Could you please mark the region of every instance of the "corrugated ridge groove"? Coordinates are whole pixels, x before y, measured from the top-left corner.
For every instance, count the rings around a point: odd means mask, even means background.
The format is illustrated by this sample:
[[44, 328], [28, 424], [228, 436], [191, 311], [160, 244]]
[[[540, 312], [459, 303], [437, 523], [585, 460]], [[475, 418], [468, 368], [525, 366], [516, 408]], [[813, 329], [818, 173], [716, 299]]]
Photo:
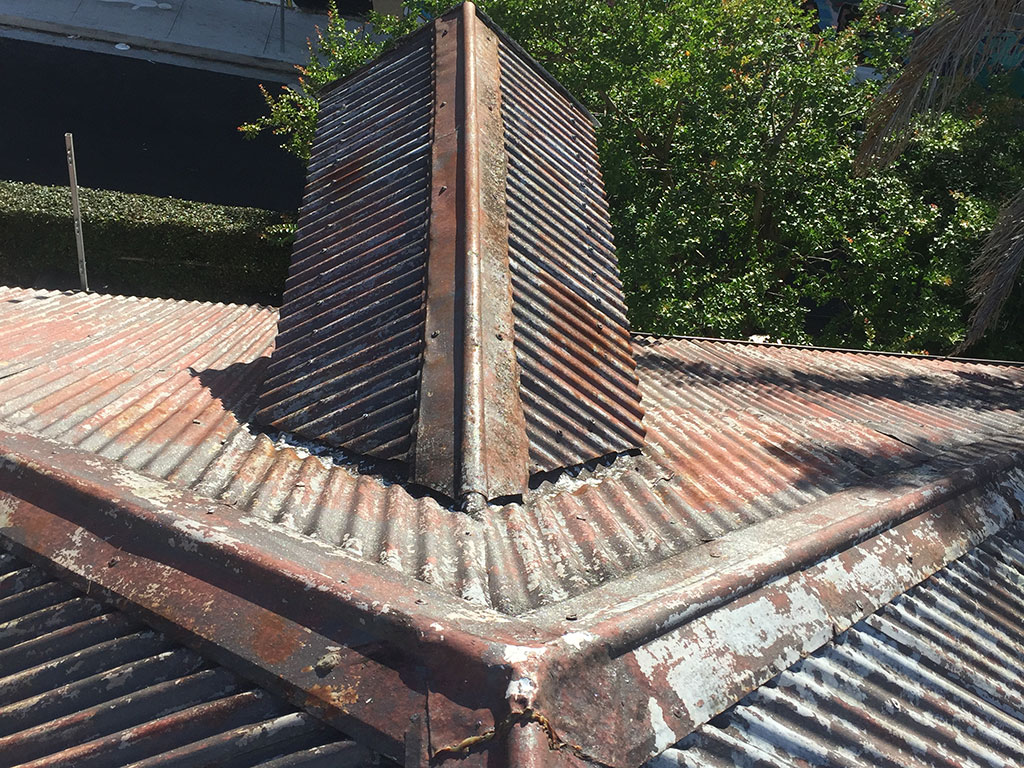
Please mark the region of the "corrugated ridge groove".
[[985, 767], [1013, 768], [1024, 764], [1024, 716], [1020, 662], [1024, 655], [1024, 638], [1019, 619], [1024, 613], [1024, 523], [1015, 523], [896, 599], [684, 739], [649, 766], [823, 766], [841, 765], [890, 768]]
[[642, 445], [644, 434], [638, 386], [595, 145], [587, 117], [518, 59], [519, 55], [502, 41], [499, 45], [503, 119], [508, 166], [506, 187], [516, 355], [521, 370], [520, 389], [530, 445], [531, 471], [550, 471]]
[[305, 196], [279, 324], [278, 341], [260, 394], [258, 419], [274, 427], [358, 453], [385, 459], [405, 460], [412, 441], [422, 348], [429, 192], [432, 97], [432, 52], [428, 44], [400, 47], [375, 66], [332, 89], [322, 103]]
[[[78, 768], [132, 768], [210, 765], [240, 768], [271, 765], [325, 767], [357, 748], [343, 735], [151, 629], [145, 628], [118, 611], [110, 611], [64, 582], [53, 580], [41, 570], [7, 553], [0, 556], [0, 574], [6, 577], [7, 596], [0, 600], [0, 765], [71, 766]], [[54, 605], [55, 588], [75, 593]]]

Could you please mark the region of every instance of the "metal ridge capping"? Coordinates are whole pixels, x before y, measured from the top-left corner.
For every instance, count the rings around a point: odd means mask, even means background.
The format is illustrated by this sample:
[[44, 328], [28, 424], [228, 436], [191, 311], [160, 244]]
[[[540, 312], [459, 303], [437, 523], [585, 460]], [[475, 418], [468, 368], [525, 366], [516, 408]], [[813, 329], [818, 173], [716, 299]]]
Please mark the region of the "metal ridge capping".
[[1024, 764], [1024, 637], [1019, 620], [1024, 613], [1024, 524], [1017, 522], [993, 536], [758, 689], [650, 764], [649, 768], [755, 765], [777, 768], [835, 764], [892, 768], [939, 765], [1016, 767]]
[[642, 446], [644, 438], [639, 390], [590, 116], [467, 1], [324, 94], [277, 340], [256, 416], [262, 423], [356, 453], [403, 464], [410, 480], [457, 500], [469, 511], [481, 510], [488, 500], [525, 494], [531, 474], [566, 468]]

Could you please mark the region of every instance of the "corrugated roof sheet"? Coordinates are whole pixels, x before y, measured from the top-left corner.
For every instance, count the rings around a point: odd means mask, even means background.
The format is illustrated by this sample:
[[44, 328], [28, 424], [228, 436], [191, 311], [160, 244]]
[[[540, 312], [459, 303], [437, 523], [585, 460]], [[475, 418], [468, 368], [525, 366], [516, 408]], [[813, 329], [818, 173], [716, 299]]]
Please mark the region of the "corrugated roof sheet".
[[646, 413], [647, 445], [643, 457], [625, 457], [537, 484], [521, 504], [509, 504], [477, 520], [335, 458], [313, 456], [251, 426], [255, 400], [273, 342], [277, 312], [266, 308], [1, 288], [0, 299], [0, 419], [228, 503], [245, 512], [421, 580], [454, 595], [513, 614], [562, 600], [755, 522], [780, 515], [852, 485], [884, 482], [887, 473], [941, 457], [951, 465], [968, 464], [991, 451], [991, 441], [1019, 439], [1024, 425], [1024, 369], [1008, 366], [722, 342], [635, 336], [634, 345]]
[[298, 768], [357, 766], [366, 764], [368, 753], [340, 733], [120, 611], [107, 607], [47, 572], [5, 552], [0, 552], [0, 766], [97, 768], [143, 767]]
[[588, 115], [544, 79], [523, 54], [499, 36], [502, 108], [508, 166], [507, 185], [510, 266], [514, 296], [515, 348], [521, 371], [521, 395], [530, 443], [531, 472], [548, 471], [643, 445], [644, 431], [629, 330], [593, 126]]
[[1018, 522], [919, 584], [785, 672], [648, 764], [650, 768], [685, 766], [689, 768], [805, 768], [809, 766], [848, 766], [860, 768], [1014, 768], [1024, 764], [1024, 523]]
[[469, 1], [399, 41], [388, 52], [324, 91], [312, 148], [308, 182], [268, 377], [259, 394], [258, 422], [353, 452], [405, 464], [406, 479], [455, 500], [475, 515], [488, 499], [522, 496], [531, 476], [636, 449], [643, 444], [642, 406], [591, 115]]
[[391, 460], [407, 459], [416, 410], [424, 330], [433, 80], [430, 35], [421, 33], [414, 38], [425, 42], [388, 53], [375, 64], [332, 89], [322, 103], [281, 315], [277, 344], [260, 397], [261, 422], [355, 452]]

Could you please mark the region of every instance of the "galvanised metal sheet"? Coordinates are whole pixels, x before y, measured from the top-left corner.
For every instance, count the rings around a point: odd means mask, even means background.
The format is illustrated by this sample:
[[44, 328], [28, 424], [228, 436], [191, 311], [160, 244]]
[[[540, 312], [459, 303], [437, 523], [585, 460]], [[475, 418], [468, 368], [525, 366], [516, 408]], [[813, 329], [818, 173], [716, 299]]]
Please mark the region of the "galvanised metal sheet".
[[1024, 541], [1024, 523], [1015, 523], [896, 599], [785, 672], [648, 764], [649, 768], [686, 768], [848, 766], [860, 768], [994, 768], [1014, 768], [1024, 764]]
[[575, 596], [757, 522], [782, 515], [851, 486], [884, 484], [894, 471], [941, 459], [950, 467], [969, 466], [992, 453], [992, 442], [1024, 435], [1024, 372], [1020, 367], [727, 342], [634, 336], [633, 341], [648, 427], [644, 454], [592, 465], [534, 485], [521, 504], [493, 505], [478, 521], [428, 495], [417, 495], [345, 457], [253, 426], [256, 395], [273, 345], [277, 312], [266, 308], [2, 288], [0, 292], [0, 422], [41, 434], [233, 506], [245, 514], [422, 581], [474, 603], [516, 615]]
[[77, 768], [144, 768], [218, 765], [224, 768], [335, 768], [365, 765], [370, 754], [333, 729], [119, 611], [106, 606], [44, 570], [0, 550], [0, 766], [73, 766]]
[[577, 465], [599, 457], [640, 447], [644, 440], [643, 416], [624, 302], [591, 118], [548, 80], [518, 49], [499, 37], [502, 107], [508, 165], [506, 191], [508, 208], [509, 254], [514, 300], [516, 354], [521, 370], [520, 389], [530, 446], [531, 471], [539, 472]]
[[390, 460], [407, 459], [416, 409], [423, 336], [429, 194], [432, 93], [431, 36], [422, 34], [328, 91], [322, 101], [293, 255], [285, 290], [276, 347], [260, 394], [258, 419], [265, 424], [357, 453]]

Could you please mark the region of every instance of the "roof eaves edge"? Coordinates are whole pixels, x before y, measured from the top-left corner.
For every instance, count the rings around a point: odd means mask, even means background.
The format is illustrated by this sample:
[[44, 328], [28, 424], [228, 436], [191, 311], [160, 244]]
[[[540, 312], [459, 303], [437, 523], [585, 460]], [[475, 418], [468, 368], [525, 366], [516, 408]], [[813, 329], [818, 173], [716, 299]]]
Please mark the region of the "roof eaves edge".
[[[0, 535], [48, 559], [87, 585], [94, 584], [220, 647], [225, 666], [238, 657], [292, 686], [281, 694], [381, 752], [395, 756], [412, 711], [425, 707], [426, 695], [406, 673], [380, 668], [357, 649], [382, 636], [432, 669], [457, 668], [459, 678], [472, 680], [475, 704], [457, 690], [448, 731], [431, 727], [432, 749], [462, 745], [482, 712], [506, 712], [519, 723], [541, 723], [548, 734], [556, 734], [563, 753], [613, 766], [634, 766], [676, 740], [776, 673], [796, 653], [819, 646], [877, 606], [958, 556], [963, 548], [1019, 514], [1024, 495], [1024, 443], [994, 440], [984, 461], [955, 469], [925, 465], [867, 488], [856, 488], [708, 545], [565, 602], [515, 618], [471, 606], [397, 575], [385, 584], [373, 581], [386, 571], [346, 557], [332, 567], [326, 548], [288, 540], [276, 545], [290, 551], [303, 544], [302, 558], [264, 563], [246, 541], [281, 531], [116, 464], [25, 431], [0, 431]], [[814, 619], [779, 629], [786, 632], [755, 661], [747, 659], [716, 677], [725, 689], [704, 693], [708, 706], [698, 713], [680, 705], [669, 675], [695, 660], [672, 661], [664, 649], [699, 648], [709, 625], [732, 626], [757, 604], [792, 606], [795, 595], [816, 605]], [[849, 573], [871, 558], [874, 546], [914, 558], [884, 570], [897, 585], [884, 595], [872, 594], [854, 579], [854, 594], [825, 595], [828, 573]], [[346, 681], [312, 674], [332, 647], [341, 668], [359, 666], [381, 712], [366, 708]], [[307, 637], [280, 660], [254, 653], [252, 626], [268, 630], [255, 636]], [[269, 589], [259, 573], [292, 584], [289, 610], [268, 610], [260, 601], [281, 590]], [[138, 551], [153, 531], [162, 548], [190, 565], [186, 572]], [[975, 503], [996, 482], [1015, 492], [1016, 507], [992, 503]], [[209, 614], [211, 604], [227, 606], [239, 631], [228, 638]], [[734, 658], [731, 643], [719, 636], [713, 659]], [[325, 600], [344, 613], [323, 631]], [[235, 583], [210, 585], [210, 571], [236, 574]], [[622, 722], [607, 720], [608, 711], [628, 712], [637, 709]], [[118, 521], [129, 527], [131, 536], [109, 534]], [[654, 715], [670, 709], [669, 727]], [[239, 599], [241, 582], [250, 592]], [[496, 721], [490, 735], [503, 732]], [[362, 632], [363, 619], [374, 632]], [[265, 679], [252, 679], [275, 691]]]

